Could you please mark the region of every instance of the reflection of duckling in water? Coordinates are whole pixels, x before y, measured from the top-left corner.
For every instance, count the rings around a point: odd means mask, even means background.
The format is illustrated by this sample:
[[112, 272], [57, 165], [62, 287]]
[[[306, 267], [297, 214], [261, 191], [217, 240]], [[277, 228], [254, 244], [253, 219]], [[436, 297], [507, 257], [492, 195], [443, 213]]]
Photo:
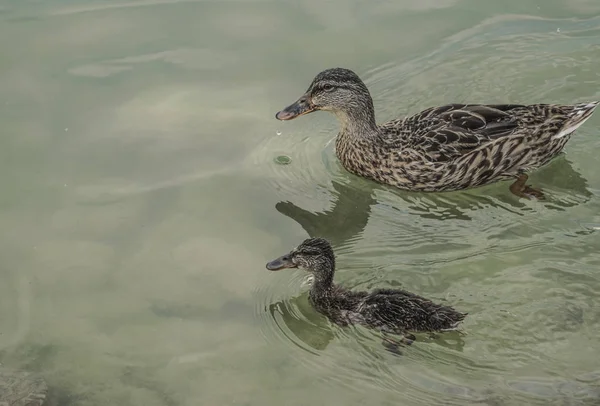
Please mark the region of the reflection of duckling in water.
[[[269, 262], [266, 266], [268, 270], [275, 271], [285, 268], [302, 268], [314, 274], [314, 281], [309, 294], [309, 301], [316, 310], [326, 316], [333, 322], [341, 326], [352, 324], [360, 324], [380, 331], [385, 335], [386, 333], [403, 335], [403, 343], [409, 344], [416, 338], [407, 332], [431, 332], [455, 330], [467, 314], [458, 312], [450, 307], [437, 304], [417, 295], [398, 289], [377, 289], [371, 292], [354, 292], [333, 283], [335, 268], [335, 258], [330, 242], [321, 238], [309, 238], [289, 253]], [[400, 343], [386, 337], [383, 343], [390, 351], [396, 352]]]

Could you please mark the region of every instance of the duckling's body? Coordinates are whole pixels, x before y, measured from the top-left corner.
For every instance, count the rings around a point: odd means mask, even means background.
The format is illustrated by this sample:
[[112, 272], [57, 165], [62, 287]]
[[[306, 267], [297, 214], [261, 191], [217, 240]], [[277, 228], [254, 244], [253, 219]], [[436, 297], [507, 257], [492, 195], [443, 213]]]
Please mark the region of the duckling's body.
[[335, 257], [329, 241], [319, 238], [312, 238], [306, 240], [291, 252], [268, 263], [266, 269], [273, 270], [301, 267], [314, 274], [314, 281], [309, 294], [309, 301], [315, 309], [326, 316], [333, 322], [341, 326], [352, 324], [360, 324], [380, 331], [384, 333], [403, 334], [410, 332], [429, 332], [454, 330], [467, 314], [458, 312], [451, 307], [440, 305], [417, 295], [398, 289], [378, 289], [371, 292], [362, 291], [354, 292], [333, 283], [333, 278], [335, 271]]
[[373, 103], [368, 89], [355, 73], [346, 69], [337, 68], [324, 71], [317, 75], [305, 95], [275, 116], [281, 120], [289, 120], [316, 110], [332, 111], [341, 123], [341, 128], [336, 140], [336, 153], [343, 166], [352, 173], [405, 190], [429, 192], [459, 190], [486, 185], [497, 181], [517, 178], [510, 190], [518, 196], [542, 198], [542, 192], [525, 185], [528, 176], [525, 174], [546, 164], [561, 152], [573, 133], [591, 116], [598, 102], [564, 105], [549, 104], [517, 105], [451, 104], [427, 109], [409, 117], [393, 120], [381, 125], [376, 124]]
[[455, 330], [465, 316], [449, 307], [436, 304], [427, 299], [403, 290], [393, 289], [377, 289], [371, 292], [353, 292], [342, 287], [334, 285], [328, 290], [323, 290], [314, 284], [309, 293], [309, 300], [315, 309], [326, 316], [333, 322], [341, 326], [346, 326], [350, 324], [358, 324], [387, 333], [396, 334], [403, 334], [409, 331], [416, 332], [429, 332]]

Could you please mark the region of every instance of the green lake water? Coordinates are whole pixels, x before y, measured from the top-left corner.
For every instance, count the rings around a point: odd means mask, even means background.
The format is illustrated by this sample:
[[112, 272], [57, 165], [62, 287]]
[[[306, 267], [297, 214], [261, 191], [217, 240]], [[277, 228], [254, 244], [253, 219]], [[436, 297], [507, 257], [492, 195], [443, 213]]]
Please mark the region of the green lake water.
[[[275, 120], [275, 113], [299, 97], [320, 70], [341, 65], [357, 72], [372, 92], [379, 122], [450, 102], [523, 103], [573, 103], [600, 99], [600, 2], [596, 0], [395, 0], [205, 1], [151, 0], [1, 0], [0, 13], [0, 364], [41, 374], [51, 387], [47, 404], [63, 406], [320, 405], [599, 405], [600, 397], [600, 112], [586, 122], [568, 144], [564, 154], [531, 176], [529, 182], [546, 190], [547, 202], [520, 200], [509, 192], [507, 182], [462, 192], [427, 194], [397, 191], [348, 174], [335, 157], [333, 141], [339, 127], [333, 116], [320, 112], [285, 123]], [[332, 325], [307, 304], [307, 275], [301, 271], [269, 273], [264, 265], [310, 236], [323, 236], [332, 241], [339, 265], [335, 280], [356, 290], [398, 286], [469, 313], [460, 334], [422, 336], [399, 357], [384, 351], [376, 334], [361, 328], [342, 329]], [[275, 162], [283, 154], [292, 162]]]

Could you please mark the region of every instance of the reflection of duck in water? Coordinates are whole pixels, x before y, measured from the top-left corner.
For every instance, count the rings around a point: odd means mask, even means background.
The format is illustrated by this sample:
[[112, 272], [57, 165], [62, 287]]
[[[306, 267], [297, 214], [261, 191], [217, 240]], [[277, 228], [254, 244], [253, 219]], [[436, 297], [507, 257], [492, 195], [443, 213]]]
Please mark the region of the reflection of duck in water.
[[515, 179], [509, 190], [517, 196], [542, 198], [543, 193], [526, 185], [529, 172], [546, 164], [561, 152], [573, 133], [591, 116], [598, 102], [564, 105], [549, 104], [515, 105], [451, 104], [427, 109], [409, 117], [393, 120], [381, 125], [376, 124], [373, 102], [367, 87], [355, 73], [348, 69], [336, 68], [323, 71], [316, 76], [305, 94], [294, 103], [276, 114], [278, 120], [289, 120], [317, 110], [332, 111], [342, 125], [336, 140], [336, 152], [343, 166], [350, 172], [381, 183], [392, 185], [404, 190], [430, 192], [461, 190], [481, 186], [502, 180]]
[[[484, 209], [488, 211], [492, 209], [505, 210], [515, 214], [528, 207], [524, 202], [513, 199], [493, 187], [483, 192], [474, 192], [442, 194], [409, 193], [394, 190], [371, 182], [342, 182], [334, 178], [331, 182], [332, 207], [320, 211], [311, 211], [301, 207], [293, 201], [279, 201], [275, 207], [277, 211], [297, 222], [311, 237], [320, 236], [329, 240], [335, 248], [342, 246], [362, 233], [369, 221], [372, 209], [379, 203], [379, 208], [394, 210], [386, 217], [386, 221], [401, 221], [403, 213], [418, 216], [425, 219], [446, 220], [460, 220], [471, 221], [478, 211]], [[587, 180], [573, 168], [572, 163], [563, 157], [555, 160], [540, 171], [538, 175], [542, 182], [546, 179], [552, 182], [551, 198], [547, 194], [544, 210], [562, 210], [588, 202], [593, 195], [588, 189]], [[376, 195], [382, 192], [393, 192], [394, 203], [378, 202]]]
[[[266, 266], [268, 270], [276, 271], [285, 268], [302, 268], [314, 274], [314, 281], [309, 294], [309, 301], [316, 310], [325, 315], [333, 322], [339, 325], [359, 324], [387, 333], [409, 336], [408, 332], [429, 332], [454, 330], [467, 314], [458, 312], [450, 307], [436, 304], [427, 299], [399, 289], [378, 289], [371, 292], [354, 292], [333, 283], [335, 268], [335, 258], [330, 242], [321, 238], [309, 238], [289, 253], [269, 262]], [[399, 343], [387, 338], [383, 345], [396, 347]]]

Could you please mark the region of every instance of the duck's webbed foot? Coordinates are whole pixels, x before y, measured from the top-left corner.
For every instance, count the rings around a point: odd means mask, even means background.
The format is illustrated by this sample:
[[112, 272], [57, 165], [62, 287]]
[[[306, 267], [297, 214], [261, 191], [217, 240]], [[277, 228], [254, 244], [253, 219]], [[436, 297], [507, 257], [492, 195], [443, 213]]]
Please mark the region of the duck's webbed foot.
[[526, 198], [531, 200], [534, 199], [542, 200], [545, 199], [545, 195], [541, 189], [536, 189], [526, 184], [529, 176], [521, 172], [513, 184], [511, 184], [509, 188], [511, 192], [517, 196]]
[[384, 333], [382, 339], [382, 344], [386, 350], [396, 355], [402, 355], [401, 347], [405, 347], [410, 345], [416, 340], [415, 336], [409, 333], [404, 333], [401, 337], [395, 338], [390, 337]]

